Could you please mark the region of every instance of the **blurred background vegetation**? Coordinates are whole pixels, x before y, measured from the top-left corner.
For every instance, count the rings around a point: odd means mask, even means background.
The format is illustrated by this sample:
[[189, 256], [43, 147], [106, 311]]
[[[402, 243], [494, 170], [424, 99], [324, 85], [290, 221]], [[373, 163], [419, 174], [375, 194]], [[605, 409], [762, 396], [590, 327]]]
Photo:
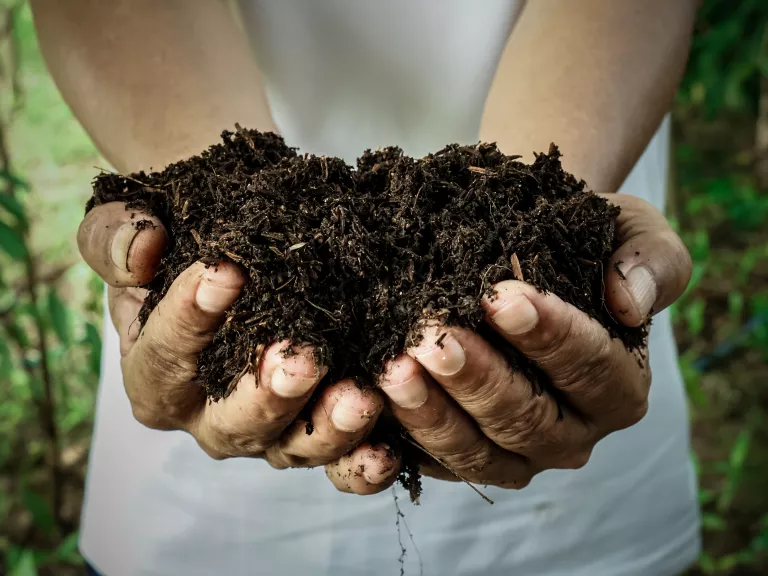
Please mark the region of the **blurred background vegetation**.
[[[694, 431], [693, 454], [700, 478], [705, 547], [694, 574], [768, 574], [768, 3], [764, 0], [705, 0], [701, 10], [689, 65], [674, 107], [674, 156], [668, 215], [692, 253], [695, 271], [689, 289], [673, 310]], [[0, 0], [0, 572], [15, 576], [80, 574], [82, 563], [77, 551], [77, 530], [100, 362], [102, 284], [77, 257], [75, 235], [97, 166], [106, 166], [59, 96], [39, 52], [29, 8], [23, 0]]]

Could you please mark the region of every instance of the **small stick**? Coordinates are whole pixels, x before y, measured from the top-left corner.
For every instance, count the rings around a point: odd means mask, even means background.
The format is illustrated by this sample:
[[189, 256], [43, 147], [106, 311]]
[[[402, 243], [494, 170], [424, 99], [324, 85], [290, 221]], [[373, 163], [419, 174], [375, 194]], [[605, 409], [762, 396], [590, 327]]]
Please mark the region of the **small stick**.
[[513, 253], [511, 257], [511, 263], [514, 276], [516, 280], [521, 281], [525, 281], [519, 259], [516, 253]]
[[492, 506], [495, 502], [484, 494], [469, 481], [447, 465], [443, 461], [432, 454], [420, 445], [404, 435], [402, 437], [408, 442], [429, 456], [436, 461], [460, 480], [466, 484], [484, 500]]

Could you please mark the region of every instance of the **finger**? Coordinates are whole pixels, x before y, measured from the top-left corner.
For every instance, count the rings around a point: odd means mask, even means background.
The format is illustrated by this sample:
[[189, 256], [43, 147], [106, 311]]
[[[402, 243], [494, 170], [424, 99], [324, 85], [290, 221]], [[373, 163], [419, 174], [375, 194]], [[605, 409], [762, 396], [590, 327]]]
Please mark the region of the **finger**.
[[562, 406], [549, 394], [538, 394], [531, 383], [521, 373], [515, 373], [500, 352], [475, 332], [465, 329], [428, 324], [423, 330], [420, 344], [408, 350], [408, 354], [426, 368], [432, 377], [472, 418], [484, 434], [500, 447], [536, 460], [537, 464], [545, 464], [549, 467], [563, 467], [569, 464], [570, 457], [563, 463], [562, 452], [574, 455], [583, 451], [594, 442], [594, 431], [578, 417]]
[[143, 304], [144, 295], [136, 292], [142, 289], [134, 288], [120, 288], [108, 287], [108, 304], [110, 312], [110, 316], [119, 336], [121, 356], [125, 356], [137, 341], [141, 326], [138, 320], [138, 315]]
[[621, 340], [612, 338], [598, 322], [554, 295], [541, 293], [531, 285], [517, 281], [507, 281], [496, 284], [494, 297], [482, 299], [488, 320], [492, 327], [518, 350], [545, 371], [554, 384], [581, 415], [604, 428], [617, 429], [634, 424], [646, 414], [650, 379], [648, 363], [642, 352], [630, 353]]
[[351, 452], [325, 467], [327, 476], [339, 491], [361, 495], [376, 494], [390, 487], [396, 479], [399, 471], [400, 463], [388, 445], [381, 444], [373, 446], [366, 442], [359, 446]]
[[189, 388], [196, 373], [197, 356], [210, 342], [226, 311], [236, 300], [245, 281], [243, 274], [233, 263], [223, 263], [209, 267], [201, 263], [196, 263], [181, 274], [174, 282], [165, 296], [150, 315], [136, 343], [122, 361], [125, 386], [137, 419], [151, 427], [180, 426], [194, 404], [201, 401], [199, 390]]
[[126, 204], [119, 202], [111, 202], [93, 208], [85, 217], [78, 230], [78, 247], [85, 261], [104, 281], [113, 286], [138, 286], [148, 283], [154, 276], [158, 265], [168, 243], [168, 237], [164, 227], [157, 218], [148, 215], [126, 210]]
[[606, 195], [610, 202], [620, 206], [621, 212], [617, 220], [617, 235], [621, 245], [612, 256], [605, 275], [605, 294], [608, 307], [616, 319], [628, 326], [641, 326], [651, 314], [656, 314], [670, 305], [682, 295], [690, 280], [692, 267], [690, 255], [678, 235], [672, 230], [664, 216], [648, 203], [632, 196], [620, 194]]
[[317, 385], [327, 372], [327, 368], [318, 365], [311, 346], [292, 346], [287, 341], [271, 345], [258, 361], [258, 381], [254, 374], [246, 374], [227, 398], [207, 405], [193, 433], [206, 451], [214, 457], [260, 456], [276, 441], [305, 405]]
[[485, 436], [468, 414], [425, 374], [420, 365], [409, 356], [403, 355], [388, 364], [379, 382], [379, 386], [389, 399], [392, 413], [425, 452], [440, 462], [447, 468], [468, 480], [511, 487], [522, 487], [529, 482], [533, 472], [525, 458], [504, 450]]
[[326, 464], [337, 460], [361, 442], [373, 428], [383, 407], [383, 399], [378, 391], [370, 389], [364, 390], [360, 388], [351, 380], [345, 380], [324, 389], [312, 408], [311, 415], [312, 433], [307, 435], [307, 423], [299, 420], [292, 424], [279, 440], [267, 449], [266, 457], [274, 467], [311, 467]]

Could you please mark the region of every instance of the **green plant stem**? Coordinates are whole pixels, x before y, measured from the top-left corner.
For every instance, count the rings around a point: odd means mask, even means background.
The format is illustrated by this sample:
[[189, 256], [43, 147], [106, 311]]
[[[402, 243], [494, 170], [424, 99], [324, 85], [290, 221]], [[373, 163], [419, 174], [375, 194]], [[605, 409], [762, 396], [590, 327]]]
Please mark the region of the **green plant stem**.
[[60, 461], [60, 446], [59, 435], [55, 415], [55, 404], [52, 379], [48, 361], [48, 345], [46, 331], [39, 313], [36, 268], [35, 262], [29, 251], [25, 264], [28, 283], [28, 291], [34, 310], [34, 322], [37, 334], [37, 345], [40, 356], [40, 368], [43, 384], [44, 393], [38, 404], [40, 423], [47, 440], [48, 460], [51, 472], [52, 486], [52, 507], [57, 526], [61, 526], [61, 506], [62, 500], [63, 478]]
[[[37, 349], [40, 355], [40, 374], [43, 384], [43, 397], [35, 402], [37, 407], [40, 424], [46, 439], [47, 461], [50, 470], [52, 510], [57, 527], [61, 527], [61, 509], [63, 485], [63, 477], [60, 462], [60, 441], [55, 415], [55, 403], [52, 378], [48, 360], [48, 345], [45, 327], [39, 312], [37, 266], [32, 251], [28, 249], [24, 263], [27, 283], [25, 289], [31, 301], [34, 312], [33, 316], [37, 339]], [[7, 143], [7, 118], [0, 119], [0, 170], [10, 173], [11, 161]], [[21, 4], [17, 4], [6, 10], [3, 34], [13, 42], [13, 25], [15, 12]], [[22, 93], [21, 87], [18, 81], [18, 58], [14, 56], [10, 73], [15, 98], [20, 98]], [[11, 196], [17, 196], [17, 184], [10, 178], [6, 184], [5, 193]], [[25, 229], [21, 231], [25, 244], [29, 247], [29, 231]], [[13, 114], [18, 108], [14, 106]]]

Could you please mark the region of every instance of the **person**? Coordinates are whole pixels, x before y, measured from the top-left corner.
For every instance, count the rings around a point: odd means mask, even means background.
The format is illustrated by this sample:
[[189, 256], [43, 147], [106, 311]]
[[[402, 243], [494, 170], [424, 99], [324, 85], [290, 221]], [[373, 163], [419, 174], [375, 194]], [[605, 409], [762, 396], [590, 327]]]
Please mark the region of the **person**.
[[[535, 0], [440, 0], [242, 0], [235, 6], [221, 0], [31, 0], [41, 48], [63, 96], [107, 160], [122, 173], [159, 168], [200, 152], [235, 124], [278, 132], [302, 151], [354, 160], [364, 149], [396, 145], [419, 157], [451, 143], [497, 142], [503, 153], [530, 155], [556, 141], [564, 155], [564, 167], [623, 208], [617, 228], [621, 244], [606, 269], [606, 304], [619, 322], [638, 326], [654, 313], [647, 357], [631, 354], [596, 323], [558, 298], [516, 280], [499, 284], [497, 299], [484, 302], [489, 325], [547, 372], [566, 400], [561, 422], [551, 395], [537, 396], [523, 377], [512, 372], [499, 353], [471, 331], [430, 325], [421, 344], [389, 363], [375, 391], [360, 391], [349, 381], [326, 383], [308, 348], [295, 343], [296, 355], [280, 354], [291, 343], [277, 342], [263, 353], [256, 374], [246, 374], [228, 399], [208, 404], [192, 385], [197, 358], [243, 285], [243, 273], [231, 262], [212, 269], [196, 263], [179, 277], [141, 331], [135, 321], [144, 294], [139, 287], [151, 278], [169, 241], [162, 225], [137, 232], [122, 204], [101, 205], [84, 217], [77, 240], [84, 258], [108, 285], [102, 372], [80, 540], [82, 554], [103, 575], [392, 574], [399, 570], [397, 516], [390, 490], [400, 463], [386, 448], [364, 439], [385, 408], [401, 422], [419, 444], [496, 501], [491, 507], [437, 463], [426, 465], [422, 505], [412, 508], [395, 489], [414, 541], [404, 559], [405, 573], [507, 575], [673, 575], [691, 565], [699, 551], [699, 523], [684, 396], [667, 306], [682, 294], [690, 275], [690, 258], [662, 215], [670, 131], [667, 112], [685, 64], [697, 4], [696, 0]], [[311, 414], [316, 432], [307, 436], [293, 420], [315, 389], [320, 397]]]

